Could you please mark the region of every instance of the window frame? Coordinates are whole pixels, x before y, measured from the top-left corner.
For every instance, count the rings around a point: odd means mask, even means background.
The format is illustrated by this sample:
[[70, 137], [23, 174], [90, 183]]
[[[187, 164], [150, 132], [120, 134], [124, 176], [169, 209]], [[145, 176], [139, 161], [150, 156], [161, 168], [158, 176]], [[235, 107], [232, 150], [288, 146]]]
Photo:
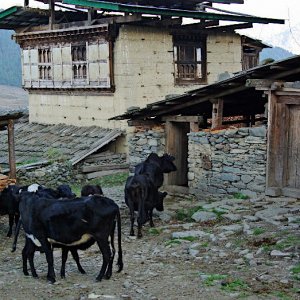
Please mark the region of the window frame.
[[50, 47], [39, 47], [38, 50], [38, 77], [40, 81], [52, 81], [53, 77], [52, 70], [52, 48]]
[[[174, 36], [173, 39], [173, 50], [174, 72], [175, 84], [179, 85], [200, 84], [207, 84], [207, 67], [206, 44], [206, 37], [201, 37], [199, 40], [199, 37], [186, 36], [182, 36], [178, 37]], [[194, 77], [184, 77], [179, 74], [184, 75], [184, 73], [180, 71], [180, 65], [187, 65], [186, 69], [194, 65]], [[193, 47], [194, 58], [182, 58], [178, 56], [182, 53], [179, 48], [180, 48], [181, 46], [184, 52], [184, 48], [189, 48]], [[200, 59], [196, 56], [199, 56], [199, 53], [197, 53], [197, 49], [200, 49]], [[191, 72], [187, 72], [187, 74], [191, 74]]]

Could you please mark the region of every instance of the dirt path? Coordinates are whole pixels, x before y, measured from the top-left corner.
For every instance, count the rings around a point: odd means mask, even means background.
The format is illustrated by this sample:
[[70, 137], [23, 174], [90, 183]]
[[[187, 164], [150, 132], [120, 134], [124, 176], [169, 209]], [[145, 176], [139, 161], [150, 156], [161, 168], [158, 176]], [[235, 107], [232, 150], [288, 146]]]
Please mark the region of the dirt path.
[[[11, 253], [11, 240], [5, 237], [8, 222], [6, 217], [0, 218], [0, 233], [1, 237], [0, 248], [0, 299], [105, 299], [190, 299], [220, 300], [233, 299], [300, 299], [299, 289], [300, 285], [297, 271], [291, 273], [292, 268], [299, 265], [299, 227], [291, 226], [287, 228], [257, 220], [254, 225], [240, 221], [233, 221], [220, 215], [216, 220], [201, 223], [180, 220], [179, 211], [184, 212], [200, 204], [192, 200], [181, 198], [168, 198], [165, 205], [165, 214], [155, 217], [155, 229], [150, 229], [148, 223], [143, 227], [144, 236], [141, 240], [129, 237], [129, 221], [127, 209], [121, 205], [124, 260], [124, 270], [120, 273], [115, 272], [118, 267], [114, 266], [112, 279], [95, 282], [102, 260], [99, 251], [95, 245], [86, 251], [80, 253], [81, 262], [87, 274], [83, 275], [78, 272], [75, 262], [71, 257], [67, 260], [66, 279], [59, 278], [60, 260], [60, 249], [54, 252], [57, 281], [53, 286], [46, 281], [47, 266], [44, 254], [36, 253], [35, 262], [39, 279], [23, 276], [22, 269], [21, 252], [23, 244], [23, 237], [19, 242], [16, 253]], [[243, 205], [233, 204], [231, 212], [241, 206], [239, 214], [255, 216], [257, 203], [246, 200]], [[282, 253], [290, 253], [286, 256], [270, 256], [270, 251], [288, 235], [291, 242], [280, 248]], [[250, 229], [261, 228], [261, 234], [248, 234], [244, 227]], [[188, 233], [185, 237], [175, 239], [176, 234]], [[236, 230], [241, 223], [244, 229], [240, 231]], [[298, 203], [292, 202], [291, 209], [295, 208]]]

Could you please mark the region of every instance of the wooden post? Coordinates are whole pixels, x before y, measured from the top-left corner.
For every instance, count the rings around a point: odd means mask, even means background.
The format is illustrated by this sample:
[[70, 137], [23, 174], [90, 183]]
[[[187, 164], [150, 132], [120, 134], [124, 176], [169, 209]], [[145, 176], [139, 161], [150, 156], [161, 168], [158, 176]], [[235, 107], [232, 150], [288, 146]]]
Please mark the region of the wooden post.
[[9, 161], [10, 171], [10, 175], [9, 177], [13, 179], [16, 179], [16, 163], [15, 154], [14, 135], [14, 123], [13, 119], [10, 119], [8, 122], [8, 143]]
[[212, 115], [212, 124], [211, 129], [212, 129], [216, 128], [221, 127], [222, 123], [223, 113], [223, 100], [221, 99], [217, 99], [215, 100], [211, 100], [212, 104], [213, 102]]
[[55, 1], [53, 0], [49, 0], [49, 9], [50, 13], [49, 18], [49, 29], [52, 30], [53, 28], [54, 22], [55, 24]]

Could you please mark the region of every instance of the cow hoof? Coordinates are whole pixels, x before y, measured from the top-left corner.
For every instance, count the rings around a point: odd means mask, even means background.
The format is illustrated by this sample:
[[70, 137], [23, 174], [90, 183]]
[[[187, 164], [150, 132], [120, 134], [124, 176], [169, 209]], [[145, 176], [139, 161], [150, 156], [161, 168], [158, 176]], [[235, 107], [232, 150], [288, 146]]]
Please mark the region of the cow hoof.
[[49, 283], [54, 284], [55, 282], [55, 278], [49, 277], [47, 275], [47, 279]]
[[66, 278], [64, 274], [61, 274], [61, 278], [64, 279]]
[[38, 275], [36, 274], [32, 274], [33, 279], [34, 278], [38, 278]]
[[98, 282], [102, 281], [102, 275], [101, 277], [99, 276], [97, 277], [96, 278], [97, 283]]
[[23, 271], [23, 273], [25, 276], [29, 276], [29, 273], [27, 271]]
[[85, 270], [83, 269], [79, 269], [79, 272], [82, 274], [86, 274]]
[[140, 234], [142, 233], [138, 234], [137, 238], [138, 236], [138, 238], [142, 238], [142, 234]]
[[130, 232], [130, 236], [135, 236], [134, 232]]

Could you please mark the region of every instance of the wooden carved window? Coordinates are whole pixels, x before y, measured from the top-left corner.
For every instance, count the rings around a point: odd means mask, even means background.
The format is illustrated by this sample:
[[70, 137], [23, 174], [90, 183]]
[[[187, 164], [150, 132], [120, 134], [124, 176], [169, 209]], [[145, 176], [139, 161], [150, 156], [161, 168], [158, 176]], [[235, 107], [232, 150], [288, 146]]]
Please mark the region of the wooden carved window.
[[71, 47], [72, 57], [72, 65], [73, 75], [73, 79], [86, 79], [87, 77], [87, 60], [86, 45], [74, 45]]
[[52, 72], [51, 68], [52, 62], [52, 53], [50, 48], [44, 48], [42, 49], [38, 49], [38, 61], [39, 75], [39, 79], [44, 80], [51, 80], [52, 78]]
[[194, 40], [182, 40], [177, 37], [174, 41], [174, 53], [175, 75], [175, 82], [178, 84], [202, 83], [206, 83], [206, 49], [204, 41]]

